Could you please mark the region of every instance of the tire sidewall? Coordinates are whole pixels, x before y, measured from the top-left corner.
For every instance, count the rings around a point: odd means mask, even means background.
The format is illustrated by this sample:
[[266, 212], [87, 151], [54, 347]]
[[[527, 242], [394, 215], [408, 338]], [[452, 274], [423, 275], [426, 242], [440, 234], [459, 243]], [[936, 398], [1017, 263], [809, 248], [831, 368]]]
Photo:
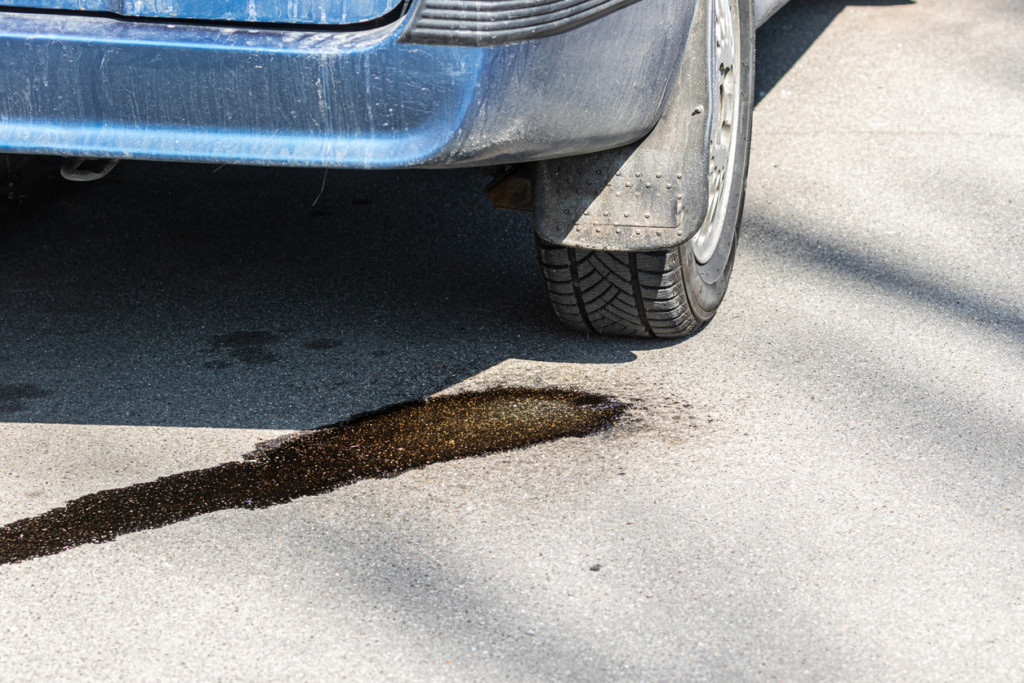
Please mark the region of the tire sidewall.
[[679, 247], [681, 268], [688, 300], [695, 316], [703, 322], [711, 318], [725, 296], [733, 265], [744, 203], [746, 180], [749, 162], [754, 88], [754, 33], [752, 0], [731, 0], [738, 3], [738, 40], [740, 44], [739, 111], [733, 173], [726, 202], [723, 229], [715, 252], [706, 264], [698, 264], [694, 255], [692, 239]]

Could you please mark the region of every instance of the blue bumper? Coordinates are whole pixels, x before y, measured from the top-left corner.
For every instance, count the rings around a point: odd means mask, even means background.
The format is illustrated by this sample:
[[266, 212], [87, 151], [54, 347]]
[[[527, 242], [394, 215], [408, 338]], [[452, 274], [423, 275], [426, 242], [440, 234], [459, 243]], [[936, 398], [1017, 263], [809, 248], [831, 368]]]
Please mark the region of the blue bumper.
[[410, 15], [388, 26], [362, 31], [292, 30], [146, 22], [99, 16], [0, 11], [0, 152], [170, 160], [196, 162], [363, 168], [466, 166], [516, 162], [580, 154], [623, 145], [640, 138], [655, 125], [681, 60], [693, 5], [691, 0], [642, 0], [568, 32], [506, 45], [475, 47], [416, 44], [400, 40]]

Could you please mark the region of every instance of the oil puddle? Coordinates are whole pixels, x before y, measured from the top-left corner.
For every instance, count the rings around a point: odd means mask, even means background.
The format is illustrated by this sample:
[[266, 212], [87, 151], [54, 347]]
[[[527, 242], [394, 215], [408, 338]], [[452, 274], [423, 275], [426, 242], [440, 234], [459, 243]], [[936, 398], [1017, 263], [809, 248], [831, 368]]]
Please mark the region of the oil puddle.
[[162, 527], [206, 513], [235, 508], [255, 509], [285, 503], [300, 497], [321, 494], [363, 479], [389, 477], [434, 463], [515, 449], [570, 436], [584, 436], [612, 425], [628, 406], [603, 396], [560, 390], [537, 390], [521, 388], [471, 392], [401, 404], [268, 444], [245, 456], [243, 460], [159, 478], [154, 481], [87, 495], [35, 517], [23, 519], [0, 527], [0, 564], [8, 564], [57, 553], [85, 544], [108, 542], [123, 534]]

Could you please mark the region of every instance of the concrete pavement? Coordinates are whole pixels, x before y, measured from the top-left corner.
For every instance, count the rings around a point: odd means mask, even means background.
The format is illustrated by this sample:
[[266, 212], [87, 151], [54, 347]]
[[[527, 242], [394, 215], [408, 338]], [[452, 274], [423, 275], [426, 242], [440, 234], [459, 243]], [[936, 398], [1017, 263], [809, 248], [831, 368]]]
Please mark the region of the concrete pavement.
[[891, 2], [804, 1], [784, 9], [758, 33], [759, 93], [744, 228], [730, 292], [714, 322], [690, 340], [674, 343], [579, 338], [560, 329], [545, 305], [526, 219], [489, 210], [473, 173], [330, 173], [319, 203], [320, 172], [127, 164], [95, 187], [43, 183], [0, 227], [0, 524], [39, 514], [79, 496], [239, 459], [261, 441], [425, 395], [498, 386], [573, 387], [629, 401], [631, 412], [611, 431], [422, 469], [261, 510], [227, 510], [0, 569], [0, 670], [3, 678], [516, 680], [581, 679], [1002, 680], [1020, 678], [1024, 633], [1024, 420], [1024, 274], [1020, 213], [1024, 192], [1024, 2], [1005, 0]]

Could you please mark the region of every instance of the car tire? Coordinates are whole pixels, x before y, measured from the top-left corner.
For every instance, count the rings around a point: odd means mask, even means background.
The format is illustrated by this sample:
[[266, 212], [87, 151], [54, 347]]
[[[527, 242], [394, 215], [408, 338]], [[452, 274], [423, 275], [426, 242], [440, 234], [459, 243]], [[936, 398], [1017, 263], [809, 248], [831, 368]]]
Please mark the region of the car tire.
[[749, 155], [754, 84], [754, 26], [751, 0], [709, 0], [715, 11], [717, 86], [711, 92], [718, 109], [714, 113], [709, 172], [709, 211], [702, 226], [690, 240], [672, 249], [642, 252], [585, 250], [537, 241], [538, 257], [554, 311], [561, 322], [578, 331], [603, 335], [668, 338], [690, 336], [710, 320], [725, 296], [731, 274], [742, 215]]

